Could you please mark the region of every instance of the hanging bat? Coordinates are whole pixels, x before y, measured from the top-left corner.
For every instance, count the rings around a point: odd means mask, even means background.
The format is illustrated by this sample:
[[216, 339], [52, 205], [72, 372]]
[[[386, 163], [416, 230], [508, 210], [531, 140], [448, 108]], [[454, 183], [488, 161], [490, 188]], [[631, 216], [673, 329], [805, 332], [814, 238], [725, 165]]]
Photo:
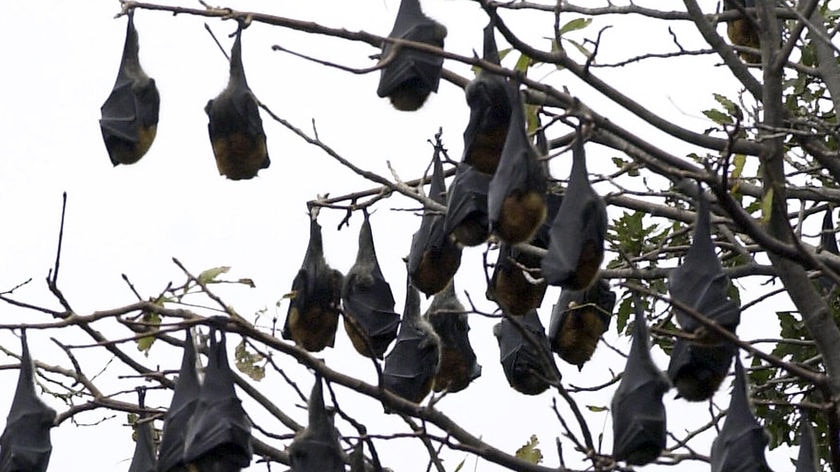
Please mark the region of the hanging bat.
[[109, 157], [113, 165], [136, 163], [148, 150], [154, 140], [159, 116], [160, 97], [154, 80], [146, 75], [139, 62], [139, 48], [138, 35], [133, 22], [134, 10], [129, 10], [126, 37], [117, 79], [109, 96], [101, 107], [100, 128]]
[[[507, 81], [504, 77], [487, 72], [483, 68], [465, 89], [466, 101], [470, 108], [470, 116], [468, 124], [463, 134], [464, 140], [464, 151], [461, 161], [471, 165], [479, 171], [490, 175], [494, 174], [499, 163], [508, 130], [511, 114], [511, 106], [508, 96]], [[494, 37], [494, 23], [492, 20], [484, 29], [484, 60], [499, 65], [500, 61]]]
[[187, 433], [187, 424], [195, 409], [200, 389], [200, 384], [196, 370], [196, 353], [192, 335], [189, 329], [187, 329], [181, 366], [170, 406], [164, 416], [162, 438], [159, 446], [158, 459], [158, 472], [187, 472], [186, 465], [183, 460], [185, 440]]
[[47, 470], [52, 448], [50, 438], [50, 432], [56, 418], [56, 412], [42, 401], [36, 394], [34, 380], [34, 365], [29, 352], [25, 330], [21, 330], [22, 351], [18, 381], [4, 430], [0, 439], [0, 471], [43, 472]]
[[678, 393], [677, 397], [690, 401], [696, 402], [708, 400], [716, 392], [726, 375], [733, 357], [737, 350], [734, 345], [726, 342], [714, 345], [704, 345], [692, 342], [678, 337], [674, 343], [667, 374]]
[[[388, 63], [382, 69], [377, 94], [380, 98], [388, 97], [395, 109], [403, 111], [415, 111], [423, 105], [432, 91], [437, 92], [442, 69], [443, 57], [433, 54], [385, 42], [381, 56], [383, 63]], [[389, 38], [394, 38], [428, 44], [443, 49], [447, 31], [444, 26], [423, 14], [418, 0], [402, 0]]]
[[[548, 379], [559, 378], [559, 373], [552, 357], [547, 336], [535, 309], [525, 315], [514, 318], [521, 323], [523, 328], [534, 337], [539, 344], [539, 348], [543, 351], [542, 356], [537, 349], [508, 317], [503, 318], [501, 322], [494, 326], [493, 332], [497, 339], [500, 349], [500, 360], [506, 377], [511, 387], [523, 394], [532, 395], [538, 395], [549, 387]], [[546, 372], [545, 361], [550, 362], [550, 366], [553, 372]]]
[[547, 185], [547, 177], [527, 136], [526, 125], [520, 93], [516, 85], [510, 84], [506, 86], [511, 110], [510, 123], [498, 167], [489, 184], [487, 205], [491, 230], [502, 240], [510, 244], [529, 242], [546, 217], [547, 211], [545, 196]]
[[205, 107], [205, 111], [209, 118], [208, 130], [219, 174], [233, 180], [250, 179], [256, 176], [259, 170], [269, 167], [270, 161], [266, 146], [266, 138], [258, 108], [258, 102], [247, 83], [241, 56], [241, 37], [242, 27], [240, 24], [231, 53], [229, 82], [224, 90], [214, 99], [209, 100]]
[[[754, 18], [750, 18], [742, 13], [742, 17], [727, 22], [727, 34], [730, 40], [734, 45], [754, 48], [756, 49], [760, 48], [760, 42], [757, 30], [755, 28]], [[738, 10], [738, 5], [742, 8], [755, 8], [755, 0], [724, 0], [724, 11], [734, 10]], [[760, 54], [745, 52], [740, 52], [739, 55], [746, 63], [761, 63], [761, 58]]]
[[360, 439], [355, 446], [350, 454], [350, 472], [365, 472], [364, 441]]
[[[548, 285], [536, 273], [540, 266], [541, 260], [539, 256], [523, 251], [516, 247], [503, 242], [500, 246], [498, 256], [486, 295], [488, 299], [497, 303], [503, 312], [517, 316], [521, 316], [541, 305]], [[544, 249], [548, 247], [550, 223], [559, 208], [562, 198], [555, 194], [547, 194], [548, 216], [540, 227], [530, 245]], [[533, 272], [524, 270], [533, 268]]]
[[468, 316], [465, 309], [456, 296], [453, 280], [446, 288], [435, 296], [424, 317], [428, 320], [441, 341], [441, 355], [440, 368], [434, 380], [434, 391], [439, 392], [445, 390], [451, 394], [465, 389], [472, 381], [480, 376], [482, 367], [478, 364], [468, 336], [469, 329]]
[[342, 290], [342, 299], [345, 329], [354, 347], [360, 354], [370, 357], [382, 358], [389, 344], [395, 339], [401, 316], [393, 311], [395, 303], [390, 286], [384, 278], [377, 259], [368, 214], [365, 212], [365, 218], [359, 233], [358, 251], [355, 263], [344, 279]]
[[587, 289], [576, 291], [566, 289], [562, 290], [557, 302], [553, 307], [549, 327], [549, 338], [552, 350], [558, 354], [564, 361], [577, 366], [580, 371], [583, 365], [592, 357], [601, 336], [608, 329], [616, 298], [615, 293], [610, 290], [608, 282], [599, 278], [597, 282]]
[[817, 472], [821, 470], [820, 465], [819, 458], [816, 447], [816, 441], [813, 429], [811, 425], [810, 420], [806, 411], [802, 409], [800, 421], [799, 436], [800, 447], [796, 462], [796, 467], [795, 472]]
[[[444, 231], [444, 215], [435, 213], [427, 209], [423, 213], [421, 225], [417, 232], [413, 235], [408, 260], [408, 268], [411, 281], [414, 286], [428, 297], [444, 289], [459, 268], [461, 259], [461, 250]], [[440, 149], [436, 147], [433, 158], [433, 171], [429, 194], [430, 198], [434, 201], [445, 205], [446, 199], [446, 190], [443, 169], [440, 159]]]
[[[832, 212], [832, 208], [829, 207], [826, 211], [822, 224], [821, 243], [820, 245], [822, 250], [836, 255], [840, 254], [835, 234]], [[824, 293], [829, 293], [834, 289], [835, 285], [834, 281], [830, 277], [822, 276], [818, 279], [821, 287]]]
[[489, 184], [491, 177], [462, 162], [458, 166], [449, 194], [444, 226], [446, 234], [450, 235], [458, 243], [464, 246], [476, 246], [485, 242], [489, 236], [487, 201]]
[[[687, 305], [733, 333], [740, 320], [740, 308], [727, 296], [728, 279], [715, 252], [710, 233], [710, 219], [708, 203], [703, 195], [702, 189], [698, 188], [698, 204], [693, 241], [682, 263], [671, 271], [668, 279], [669, 293], [672, 299]], [[687, 332], [694, 333], [706, 343], [716, 343], [718, 338], [706, 329], [701, 323], [679, 308], [673, 307], [679, 326]]]
[[581, 290], [590, 286], [595, 280], [604, 256], [604, 242], [607, 225], [606, 207], [604, 201], [592, 188], [588, 179], [582, 133], [579, 127], [573, 147], [573, 162], [568, 185], [560, 208], [552, 223], [548, 252], [541, 262], [542, 274], [549, 285], [558, 285], [569, 290]]
[[651, 358], [647, 326], [640, 299], [635, 299], [634, 303], [635, 307], [635, 322], [633, 339], [623, 376], [611, 402], [611, 411], [614, 437], [613, 456], [616, 461], [624, 461], [631, 465], [644, 465], [654, 461], [665, 447], [667, 434], [666, 411], [661, 398], [670, 388], [670, 383], [664, 375], [656, 366]]
[[315, 215], [311, 215], [309, 242], [302, 266], [293, 281], [292, 290], [293, 294], [282, 334], [283, 339], [291, 340], [311, 352], [321, 351], [328, 346], [333, 347], [337, 328], [343, 275], [326, 264], [323, 251], [321, 228], [315, 219]]
[[[142, 417], [135, 423], [134, 428], [136, 435], [136, 441], [134, 454], [128, 472], [157, 472], [157, 465], [153, 426], [153, 422], [147, 417]], [[141, 409], [144, 408], [145, 389], [138, 389], [139, 400], [138, 405]]]
[[[252, 453], [251, 441], [251, 424], [234, 389], [234, 378], [228, 363], [225, 331], [211, 327], [209, 337], [210, 341], [207, 366], [194, 411], [188, 422], [185, 439], [183, 461], [197, 472], [237, 472], [250, 465]], [[219, 339], [215, 339], [218, 331]]]
[[322, 382], [320, 374], [316, 374], [314, 384], [309, 398], [308, 411], [309, 421], [307, 427], [298, 433], [288, 450], [292, 472], [344, 472], [344, 455], [339, 445], [338, 434], [324, 404]]
[[735, 379], [729, 407], [723, 426], [711, 446], [710, 460], [712, 472], [727, 472], [731, 471], [746, 472], [772, 472], [766, 461], [764, 451], [768, 443], [768, 437], [762, 426], [758, 423], [751, 410], [748, 399], [746, 376], [739, 357], [735, 358]]
[[408, 282], [404, 313], [395, 344], [384, 360], [382, 379], [383, 387], [409, 401], [420, 403], [431, 390], [436, 375], [439, 369], [441, 356], [441, 341], [428, 321], [424, 320], [420, 314], [420, 302], [418, 292]]

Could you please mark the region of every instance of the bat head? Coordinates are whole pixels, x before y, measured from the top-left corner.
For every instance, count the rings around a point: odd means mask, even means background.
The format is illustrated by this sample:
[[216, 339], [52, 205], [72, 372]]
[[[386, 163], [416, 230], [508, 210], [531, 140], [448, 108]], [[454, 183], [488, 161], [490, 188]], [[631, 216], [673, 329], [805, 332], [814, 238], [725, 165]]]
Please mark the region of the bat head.
[[338, 435], [329, 414], [324, 405], [322, 381], [320, 375], [316, 374], [315, 384], [310, 395], [308, 408], [309, 422], [307, 427], [296, 435], [295, 439], [289, 448], [289, 454], [292, 470], [307, 471], [344, 471], [344, 455], [338, 443]]
[[163, 433], [159, 449], [158, 466], [160, 471], [167, 471], [183, 463], [183, 454], [188, 422], [194, 411], [197, 403], [200, 390], [200, 384], [196, 369], [196, 353], [191, 330], [187, 328], [182, 360], [178, 378], [170, 405], [164, 416]]
[[[511, 387], [524, 394], [531, 395], [536, 395], [546, 390], [550, 386], [546, 379], [560, 378], [560, 374], [552, 358], [548, 341], [536, 310], [532, 310], [523, 317], [514, 317], [516, 321], [512, 321], [512, 317], [504, 317], [501, 322], [494, 326], [493, 331], [500, 346], [500, 360], [506, 377]], [[529, 337], [536, 341], [537, 346], [529, 341]], [[522, 331], [526, 332], [531, 336], [526, 336]]]

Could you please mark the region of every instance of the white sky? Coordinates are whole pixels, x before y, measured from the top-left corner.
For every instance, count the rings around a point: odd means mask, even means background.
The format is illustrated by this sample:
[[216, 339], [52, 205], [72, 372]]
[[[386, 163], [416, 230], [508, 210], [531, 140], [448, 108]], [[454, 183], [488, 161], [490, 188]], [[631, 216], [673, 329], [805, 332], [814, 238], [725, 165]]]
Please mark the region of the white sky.
[[[235, 23], [139, 10], [134, 18], [140, 35], [140, 58], [147, 73], [156, 79], [162, 100], [157, 140], [137, 165], [112, 168], [101, 139], [98, 110], [114, 83], [124, 39], [125, 19], [113, 20], [119, 2], [50, 2], [9, 2], [0, 18], [0, 44], [4, 44], [3, 93], [0, 97], [0, 209], [5, 221], [0, 252], [0, 289], [5, 290], [31, 277], [35, 280], [16, 294], [20, 300], [57, 307], [42, 282], [54, 260], [62, 191], [69, 194], [60, 284], [76, 311], [83, 314], [135, 301], [119, 274], [126, 273], [144, 297], [156, 294], [167, 282], [184, 280], [171, 258], [178, 257], [194, 274], [213, 266], [231, 265], [230, 278], [252, 277], [257, 288], [220, 286], [219, 293], [245, 315], [266, 307], [284, 321], [287, 305], [273, 306], [289, 289], [303, 256], [308, 237], [305, 201], [328, 191], [332, 196], [373, 187], [263, 115], [272, 165], [253, 180], [231, 183], [218, 175], [207, 135], [204, 107], [227, 83], [227, 62], [202, 26], [205, 20], [228, 49]], [[459, 160], [468, 110], [461, 90], [445, 82], [418, 113], [400, 113], [375, 95], [378, 73], [362, 76], [331, 70], [270, 49], [274, 44], [354, 67], [369, 67], [374, 48], [253, 23], [243, 34], [243, 58], [248, 81], [255, 94], [278, 114], [308, 131], [314, 118], [321, 138], [354, 164], [389, 177], [388, 160], [403, 180], [420, 176], [432, 154], [427, 141], [441, 125], [451, 157]], [[550, 409], [552, 393], [527, 398], [507, 387], [501, 370], [491, 320], [471, 317], [471, 337], [484, 373], [468, 390], [445, 398], [439, 407], [493, 445], [512, 453], [533, 433], [539, 435], [546, 465], [558, 464], [554, 438], [563, 431]], [[712, 125], [698, 111], [713, 106], [711, 92], [733, 94], [738, 87], [713, 58], [691, 58], [596, 72], [649, 108], [698, 131]], [[69, 421], [53, 431], [52, 470], [125, 470], [134, 450], [124, 414], [118, 413], [95, 427], [74, 427]], [[312, 1], [241, 1], [224, 4], [240, 10], [252, 10], [385, 35], [390, 30], [398, 0]], [[406, 199], [394, 198], [379, 203], [371, 219], [381, 264], [402, 310], [405, 276], [401, 260], [420, 221], [410, 213], [390, 210], [418, 207]], [[448, 27], [447, 49], [466, 55], [481, 48], [481, 29], [487, 21], [474, 2], [463, 0], [425, 0], [423, 9]], [[666, 23], [647, 23], [641, 27], [618, 24], [604, 35], [604, 60], [629, 57], [646, 50], [672, 51]], [[673, 143], [562, 71], [552, 71], [547, 80], [566, 87], [598, 111], [666, 148]], [[344, 272], [353, 264], [360, 218], [353, 218], [350, 229], [334, 230], [344, 213], [325, 209], [320, 216], [328, 262]], [[599, 385], [624, 366], [619, 356], [602, 346], [582, 373], [558, 360], [566, 382], [581, 386]], [[338, 388], [345, 396], [343, 407], [377, 433], [408, 431], [399, 420], [384, 416], [379, 405]], [[383, 464], [397, 470], [419, 470], [427, 456], [418, 441], [379, 442]], [[488, 312], [480, 248], [466, 249], [456, 283], [460, 294], [465, 288]], [[341, 331], [335, 347], [322, 353], [330, 366], [374, 382], [372, 365], [356, 354]], [[70, 365], [47, 338], [89, 342], [77, 333], [29, 332], [35, 359]], [[678, 432], [707, 420], [707, 405], [669, 402], [670, 425]], [[305, 412], [292, 406], [300, 401], [273, 372], [259, 388], [305, 424]], [[513, 22], [519, 33], [546, 49], [552, 18], [522, 18]], [[603, 451], [611, 451], [610, 416], [604, 412], [587, 412], [594, 436], [603, 433]], [[90, 377], [110, 360], [103, 349], [76, 352]], [[181, 353], [158, 346], [148, 364], [177, 370]], [[3, 307], [3, 322], [47, 322], [46, 315]], [[609, 171], [614, 152], [590, 145], [590, 169]], [[291, 360], [279, 356], [277, 360], [307, 393], [312, 379]], [[100, 382], [108, 393], [132, 388], [135, 380], [119, 380], [110, 369]], [[9, 404], [17, 373], [8, 369], [0, 374], [8, 389], [0, 395], [0, 412]], [[560, 289], [550, 288], [540, 313], [545, 326]], [[257, 421], [283, 435], [289, 432], [245, 402]], [[581, 405], [608, 406], [611, 391], [579, 401]], [[699, 47], [699, 35], [683, 28], [680, 38], [684, 47]], [[741, 334], [758, 326], [755, 310], [744, 315]], [[784, 454], [769, 454], [775, 470], [791, 468]], [[563, 451], [568, 466], [582, 466], [568, 441]], [[0, 332], [1, 343], [17, 353], [18, 341], [9, 332]], [[447, 469], [452, 471], [465, 454], [444, 452]], [[564, 155], [555, 165], [554, 176], [566, 178], [568, 158]], [[469, 459], [466, 470], [492, 471], [497, 467]], [[109, 412], [99, 411], [79, 416], [79, 422], [96, 422]], [[170, 396], [151, 396], [150, 406], [167, 406]], [[447, 60], [446, 66], [468, 77], [468, 67]], [[585, 34], [591, 38], [605, 23], [598, 19]], [[706, 470], [704, 464], [684, 463], [680, 470]], [[678, 155], [701, 150], [681, 147], [672, 150]], [[703, 1], [705, 11], [714, 11], [715, 2]], [[60, 411], [65, 407], [49, 397], [47, 402]], [[547, 76], [550, 69], [540, 69], [533, 77]], [[197, 2], [183, 1], [180, 5], [201, 8]]]

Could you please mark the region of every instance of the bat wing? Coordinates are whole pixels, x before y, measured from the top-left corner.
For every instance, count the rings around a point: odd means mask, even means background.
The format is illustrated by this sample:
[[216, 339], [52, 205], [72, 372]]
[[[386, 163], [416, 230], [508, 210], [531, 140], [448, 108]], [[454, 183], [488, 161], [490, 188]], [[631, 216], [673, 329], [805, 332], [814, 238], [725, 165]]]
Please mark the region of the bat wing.
[[617, 460], [623, 460], [632, 465], [644, 465], [655, 460], [665, 447], [667, 433], [666, 412], [661, 398], [671, 385], [654, 363], [649, 352], [648, 332], [640, 301], [636, 298], [635, 303], [636, 311], [633, 341], [621, 382], [613, 397], [611, 409], [614, 438], [613, 456]]
[[608, 282], [600, 278], [597, 283], [584, 290], [576, 290], [563, 289], [556, 304], [554, 305], [549, 325], [548, 337], [551, 344], [551, 349], [559, 355], [565, 361], [582, 368], [582, 365], [590, 359], [596, 348], [601, 335], [608, 329], [616, 298], [615, 293], [610, 290]]
[[168, 471], [183, 464], [183, 457], [185, 440], [187, 433], [187, 424], [195, 409], [200, 391], [200, 385], [196, 370], [196, 354], [191, 333], [187, 330], [181, 367], [170, 405], [164, 416], [162, 438], [159, 446], [158, 461], [158, 467], [160, 471]]
[[548, 251], [542, 262], [542, 273], [548, 284], [576, 290], [587, 288], [595, 279], [604, 256], [604, 242], [607, 225], [606, 206], [602, 199], [592, 188], [588, 180], [582, 136], [579, 131], [573, 147], [573, 163], [568, 186], [557, 214], [552, 223]]
[[489, 235], [487, 205], [488, 192], [490, 176], [477, 171], [471, 166], [464, 163], [460, 163], [450, 190], [444, 227], [446, 234], [450, 234], [459, 243], [468, 246], [475, 246], [483, 243]]
[[[697, 217], [693, 242], [681, 265], [674, 269], [669, 276], [669, 293], [673, 299], [688, 305], [733, 332], [740, 320], [740, 309], [727, 295], [728, 280], [716, 255], [711, 238], [708, 203], [699, 188]], [[681, 328], [688, 332], [694, 332], [702, 325], [686, 313], [675, 307], [676, 316]]]
[[56, 412], [42, 401], [36, 394], [34, 382], [34, 366], [29, 352], [25, 329], [21, 336], [22, 350], [20, 371], [17, 385], [5, 428], [0, 439], [0, 470], [11, 471], [43, 472], [47, 470], [52, 448], [50, 438], [50, 432], [56, 417]]
[[[836, 255], [840, 253], [837, 242], [833, 220], [832, 209], [828, 208], [824, 216], [822, 226], [821, 240], [820, 247], [825, 251]], [[831, 278], [822, 275], [819, 279], [819, 283], [825, 293], [833, 291], [835, 284]]]
[[[549, 386], [546, 380], [553, 377], [550, 372], [546, 372], [539, 352], [513, 323], [509, 318], [503, 318], [501, 322], [493, 328], [500, 347], [500, 360], [506, 377], [511, 387], [524, 394], [531, 395], [536, 395], [546, 390]], [[545, 332], [535, 309], [524, 316], [515, 318], [538, 340], [546, 358], [551, 362], [554, 371], [558, 372], [553, 362]]]
[[517, 316], [521, 316], [541, 305], [547, 286], [545, 282], [526, 274], [520, 266], [531, 268], [539, 268], [540, 260], [538, 256], [523, 252], [503, 242], [500, 246], [498, 258], [491, 278], [487, 293], [487, 298], [496, 302], [505, 313]]
[[436, 295], [426, 314], [427, 318], [441, 340], [441, 365], [434, 381], [434, 390], [438, 392], [444, 390], [453, 393], [463, 390], [475, 379], [481, 375], [481, 366], [477, 363], [477, 359], [470, 342], [468, 334], [469, 330], [468, 317], [462, 304], [458, 301], [454, 288], [454, 282], [448, 285], [445, 289]]
[[138, 425], [136, 430], [137, 436], [133, 458], [128, 472], [157, 472], [155, 444], [153, 437], [153, 424], [150, 420]]
[[819, 463], [819, 458], [816, 448], [816, 442], [813, 429], [806, 411], [802, 410], [801, 414], [799, 434], [800, 438], [800, 446], [799, 453], [797, 457], [795, 472], [816, 472], [820, 470]]
[[745, 375], [740, 359], [736, 357], [735, 368], [735, 380], [729, 408], [723, 425], [711, 448], [710, 459], [712, 472], [770, 472], [765, 458], [764, 451], [768, 443], [767, 434], [751, 412], [747, 396], [747, 387]]
[[338, 440], [338, 435], [324, 404], [322, 381], [320, 375], [316, 375], [316, 380], [310, 395], [308, 408], [309, 420], [307, 427], [296, 435], [295, 439], [289, 448], [291, 471], [312, 471], [341, 472], [345, 471], [343, 456]]
[[185, 463], [191, 463], [210, 458], [223, 460], [224, 462], [244, 468], [250, 464], [252, 452], [250, 440], [251, 425], [234, 390], [234, 379], [228, 363], [224, 331], [219, 331], [220, 339], [216, 341], [216, 328], [211, 328], [207, 367], [204, 382], [201, 387], [195, 409], [188, 423], [183, 456]]
[[678, 392], [678, 396], [688, 401], [706, 401], [716, 392], [725, 376], [736, 350], [734, 346], [728, 343], [723, 343], [715, 345], [703, 345], [692, 343], [682, 338], [675, 339], [667, 372], [668, 376]]

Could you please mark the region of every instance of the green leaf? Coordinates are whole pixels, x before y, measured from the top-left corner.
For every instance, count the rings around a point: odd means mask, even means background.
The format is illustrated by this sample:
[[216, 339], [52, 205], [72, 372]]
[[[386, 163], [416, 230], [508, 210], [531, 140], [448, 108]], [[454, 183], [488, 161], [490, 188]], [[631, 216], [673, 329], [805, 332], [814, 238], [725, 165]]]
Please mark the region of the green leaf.
[[235, 347], [235, 354], [236, 366], [239, 371], [247, 375], [255, 381], [259, 381], [263, 379], [265, 375], [265, 369], [263, 365], [256, 365], [264, 360], [263, 356], [256, 353], [252, 353], [247, 350], [247, 346], [244, 339]]
[[561, 27], [559, 31], [560, 35], [570, 32], [583, 29], [589, 26], [592, 22], [592, 18], [576, 18], [566, 23]]
[[714, 109], [710, 109], [702, 112], [705, 116], [714, 122], [721, 125], [729, 124], [733, 123], [732, 117], [718, 110]]
[[230, 270], [230, 266], [221, 266], [205, 270], [198, 275], [197, 281], [201, 284], [207, 284], [213, 282], [220, 275], [226, 273]]
[[609, 411], [608, 407], [604, 406], [586, 405], [586, 407], [589, 411], [596, 412], [600, 412]]
[[563, 38], [570, 43], [583, 55], [588, 58], [591, 56], [591, 52], [578, 42], [568, 39]]
[[746, 161], [746, 156], [743, 154], [735, 154], [733, 160], [734, 168], [730, 175], [730, 178], [737, 179], [741, 177]]
[[761, 207], [763, 220], [765, 224], [769, 223], [771, 216], [773, 201], [773, 197], [774, 193], [773, 188], [769, 188], [767, 192], [762, 199]]
[[723, 106], [727, 113], [733, 116], [737, 116], [741, 114], [740, 108], [733, 102], [724, 96], [716, 93], [712, 95], [716, 101]]
[[520, 72], [524, 75], [527, 75], [527, 71], [530, 66], [532, 62], [531, 58], [524, 54], [521, 54], [514, 67], [514, 70]]
[[[147, 356], [151, 347], [156, 340], [156, 336], [145, 336], [137, 339], [137, 349], [142, 352]], [[160, 316], [156, 313], [143, 313], [141, 319], [143, 323], [150, 324], [157, 326], [160, 324], [161, 320]], [[148, 327], [144, 327], [145, 330], [151, 330], [154, 328]]]
[[528, 442], [527, 442], [515, 452], [515, 456], [520, 459], [524, 460], [533, 464], [538, 464], [542, 462], [543, 457], [541, 452], [538, 447], [539, 443], [537, 436], [532, 434]]

